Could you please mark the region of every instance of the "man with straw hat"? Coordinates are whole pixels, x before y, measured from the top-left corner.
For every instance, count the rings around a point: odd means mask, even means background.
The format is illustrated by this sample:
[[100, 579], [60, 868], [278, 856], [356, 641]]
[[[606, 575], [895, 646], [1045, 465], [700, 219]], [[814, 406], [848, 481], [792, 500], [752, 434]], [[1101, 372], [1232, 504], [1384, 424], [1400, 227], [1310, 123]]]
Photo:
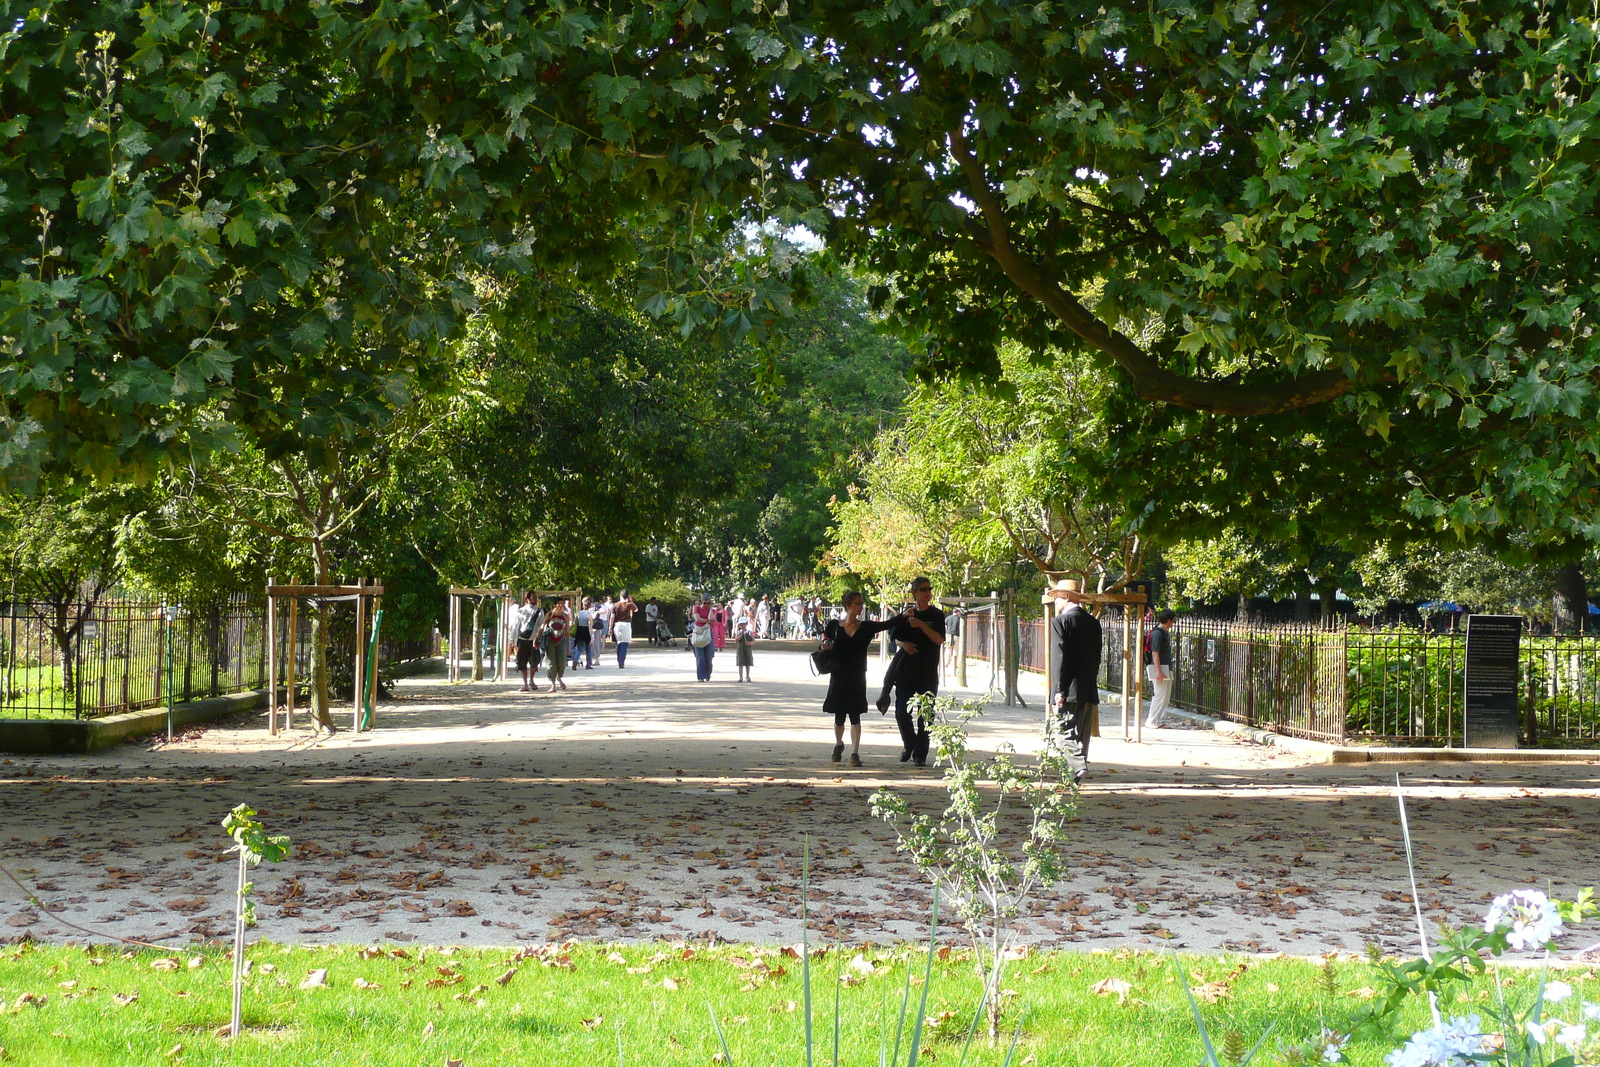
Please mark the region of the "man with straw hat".
[[1098, 677], [1101, 659], [1102, 636], [1100, 624], [1081, 604], [1081, 583], [1071, 579], [1062, 579], [1054, 583], [1046, 595], [1055, 600], [1057, 613], [1051, 622], [1052, 704], [1059, 723], [1062, 746], [1075, 779], [1082, 779], [1087, 771], [1090, 727], [1098, 713], [1099, 694]]

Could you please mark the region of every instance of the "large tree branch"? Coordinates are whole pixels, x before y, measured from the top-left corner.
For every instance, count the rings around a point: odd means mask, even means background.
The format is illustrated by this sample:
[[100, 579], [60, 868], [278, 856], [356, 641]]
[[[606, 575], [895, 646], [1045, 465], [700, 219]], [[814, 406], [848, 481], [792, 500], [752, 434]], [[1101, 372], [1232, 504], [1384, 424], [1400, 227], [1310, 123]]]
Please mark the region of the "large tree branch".
[[1053, 573], [1054, 558], [1045, 559], [1036, 554], [1019, 536], [1006, 516], [998, 512], [994, 512], [996, 518], [1017, 552], [1031, 562], [1042, 573], [1049, 574]]
[[1314, 371], [1286, 381], [1247, 385], [1233, 382], [1188, 378], [1173, 372], [1123, 334], [1107, 326], [1014, 246], [1001, 204], [989, 184], [981, 162], [975, 157], [959, 129], [950, 134], [951, 152], [967, 177], [969, 194], [982, 215], [983, 229], [974, 239], [1016, 285], [1043, 304], [1067, 329], [1105, 354], [1130, 375], [1136, 393], [1144, 400], [1232, 416], [1255, 416], [1294, 411], [1331, 400], [1353, 389], [1353, 381], [1341, 371]]

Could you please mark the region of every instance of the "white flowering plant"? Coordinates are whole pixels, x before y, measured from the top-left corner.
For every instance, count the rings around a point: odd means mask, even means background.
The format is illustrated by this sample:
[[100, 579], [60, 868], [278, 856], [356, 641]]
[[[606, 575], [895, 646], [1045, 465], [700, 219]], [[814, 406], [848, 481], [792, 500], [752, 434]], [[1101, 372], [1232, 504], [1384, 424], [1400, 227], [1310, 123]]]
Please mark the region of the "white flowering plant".
[[1492, 959], [1509, 950], [1553, 952], [1565, 930], [1597, 912], [1593, 888], [1587, 888], [1572, 901], [1555, 901], [1539, 890], [1521, 889], [1497, 896], [1486, 913], [1482, 929], [1443, 930], [1440, 950], [1428, 957], [1403, 964], [1385, 963], [1381, 971], [1388, 991], [1376, 1001], [1369, 1022], [1384, 1023], [1410, 995], [1427, 993], [1433, 1010], [1433, 1026], [1413, 1034], [1404, 1045], [1384, 1057], [1388, 1067], [1597, 1067], [1600, 1063], [1600, 1004], [1579, 1000], [1565, 1008], [1554, 1007], [1574, 1000], [1571, 985], [1543, 974], [1530, 1004], [1520, 1008], [1507, 1001], [1504, 983], [1492, 983], [1498, 999], [1483, 1011], [1491, 1025], [1486, 1029], [1483, 1014], [1442, 1018], [1438, 1011], [1439, 994], [1488, 970]]
[[1367, 1025], [1385, 1028], [1411, 996], [1427, 994], [1437, 997], [1456, 985], [1463, 985], [1486, 972], [1491, 959], [1510, 951], [1550, 950], [1567, 927], [1581, 924], [1586, 917], [1600, 912], [1595, 903], [1595, 889], [1591, 887], [1581, 890], [1573, 901], [1558, 901], [1535, 889], [1519, 889], [1496, 897], [1486, 913], [1482, 927], [1455, 928], [1441, 924], [1437, 950], [1424, 957], [1403, 962], [1383, 961], [1379, 966], [1379, 994], [1369, 1007]]

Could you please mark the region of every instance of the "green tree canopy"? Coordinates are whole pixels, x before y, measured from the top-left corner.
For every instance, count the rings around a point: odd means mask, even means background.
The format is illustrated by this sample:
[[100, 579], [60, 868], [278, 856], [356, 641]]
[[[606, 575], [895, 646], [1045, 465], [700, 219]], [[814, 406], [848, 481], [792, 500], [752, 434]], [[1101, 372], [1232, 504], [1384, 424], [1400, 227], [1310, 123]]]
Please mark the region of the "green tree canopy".
[[1373, 433], [1389, 494], [1429, 521], [1460, 531], [1517, 524], [1553, 538], [1596, 537], [1596, 293], [1586, 274], [1600, 241], [1594, 208], [1596, 20], [1583, 5], [1394, 0], [1382, 2], [1018, 5], [982, 0], [862, 5], [825, 0], [805, 5], [708, 4], [615, 6], [563, 69], [586, 93], [552, 101], [578, 143], [630, 160], [685, 199], [729, 203], [812, 227], [833, 248], [896, 280], [881, 295], [900, 323], [928, 337], [935, 367], [994, 371], [1001, 338], [1088, 352], [1131, 397], [1198, 414], [1167, 433], [1229, 436], [1239, 448], [1240, 491], [1262, 489], [1249, 464], [1310, 429], [1351, 453], [1350, 436]]
[[[1238, 450], [1214, 461], [1237, 474], [1216, 495], [1260, 496], [1274, 474], [1258, 462], [1309, 431], [1347, 457], [1371, 433], [1389, 499], [1444, 530], [1519, 528], [1549, 541], [1598, 540], [1595, 292], [1596, 18], [1582, 5], [1459, 0], [1021, 5], [992, 0], [769, 4], [749, 0], [631, 1], [595, 10], [566, 3], [317, 5], [255, 0], [209, 9], [177, 0], [7, 7], [0, 113], [12, 149], [0, 164], [0, 229], [10, 261], [0, 285], [0, 466], [18, 478], [51, 463], [111, 475], [149, 469], [209, 403], [274, 449], [314, 449], [328, 434], [382, 420], [397, 398], [426, 379], [472, 302], [463, 264], [611, 273], [634, 262], [644, 305], [680, 325], [748, 329], [787, 304], [789, 283], [778, 261], [724, 274], [718, 237], [746, 224], [801, 225], [889, 281], [877, 296], [900, 324], [925, 339], [932, 367], [995, 374], [1000, 340], [1088, 353], [1125, 397], [1175, 410], [1159, 440], [1223, 439]], [[1337, 481], [1337, 465], [1304, 480]]]

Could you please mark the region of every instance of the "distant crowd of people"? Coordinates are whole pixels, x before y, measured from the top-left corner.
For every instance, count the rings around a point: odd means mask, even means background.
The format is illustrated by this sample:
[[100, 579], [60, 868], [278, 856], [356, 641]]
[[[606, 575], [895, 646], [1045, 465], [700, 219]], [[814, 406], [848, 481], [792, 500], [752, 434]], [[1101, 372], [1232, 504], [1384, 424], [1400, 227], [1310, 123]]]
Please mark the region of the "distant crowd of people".
[[[933, 602], [932, 582], [921, 576], [910, 585], [911, 602], [896, 614], [877, 620], [866, 617], [863, 594], [848, 590], [837, 606], [826, 605], [819, 596], [781, 601], [771, 596], [716, 601], [702, 594], [688, 609], [686, 643], [694, 658], [696, 681], [711, 681], [716, 652], [733, 645], [738, 682], [752, 682], [755, 641], [777, 637], [817, 637], [828, 662], [829, 683], [822, 710], [834, 719], [832, 762], [845, 761], [849, 726], [848, 762], [860, 767], [861, 717], [868, 706], [867, 659], [873, 639], [886, 633], [895, 650], [875, 703], [882, 714], [892, 706], [901, 742], [900, 760], [924, 768], [930, 761], [930, 722], [918, 712], [919, 696], [939, 693], [941, 648], [947, 661], [966, 614], [960, 607], [947, 613]], [[543, 663], [551, 691], [567, 690], [566, 670], [593, 670], [610, 641], [618, 669], [625, 669], [636, 623], [643, 626], [652, 645], [675, 641], [662, 607], [654, 597], [641, 605], [625, 590], [615, 597], [556, 597], [544, 603], [529, 591], [510, 619], [522, 692], [538, 692], [537, 674]], [[1099, 621], [1083, 605], [1087, 598], [1073, 581], [1059, 581], [1046, 592], [1058, 607], [1049, 629], [1053, 717], [1073, 775], [1087, 774], [1089, 737], [1098, 711], [1102, 637]], [[1161, 611], [1144, 637], [1142, 658], [1152, 691], [1145, 726], [1164, 726], [1173, 686], [1172, 611]]]
[[[522, 692], [538, 692], [537, 676], [541, 662], [545, 667], [551, 692], [567, 690], [565, 675], [569, 665], [573, 669], [594, 669], [608, 641], [614, 646], [617, 669], [625, 669], [636, 616], [659, 621], [659, 607], [653, 599], [642, 609], [625, 589], [616, 597], [583, 597], [575, 610], [571, 596], [559, 596], [543, 602], [530, 590], [509, 618], [517, 669], [522, 679]], [[657, 640], [652, 624], [651, 641]]]
[[[656, 596], [640, 604], [625, 590], [616, 596], [585, 597], [575, 606], [570, 595], [543, 599], [529, 590], [508, 620], [513, 638], [509, 654], [514, 655], [524, 692], [539, 692], [537, 677], [542, 665], [552, 692], [567, 689], [566, 670], [594, 669], [608, 642], [615, 648], [617, 669], [624, 669], [636, 625], [643, 627], [644, 637], [651, 645], [670, 645], [676, 637]], [[714, 603], [709, 595], [700, 597], [689, 609], [689, 647], [696, 653], [697, 679], [710, 680], [713, 654], [734, 644], [740, 681], [750, 681], [755, 640], [821, 634], [828, 609], [820, 597], [791, 599], [785, 603], [770, 595], [747, 599], [741, 594], [725, 602]]]

